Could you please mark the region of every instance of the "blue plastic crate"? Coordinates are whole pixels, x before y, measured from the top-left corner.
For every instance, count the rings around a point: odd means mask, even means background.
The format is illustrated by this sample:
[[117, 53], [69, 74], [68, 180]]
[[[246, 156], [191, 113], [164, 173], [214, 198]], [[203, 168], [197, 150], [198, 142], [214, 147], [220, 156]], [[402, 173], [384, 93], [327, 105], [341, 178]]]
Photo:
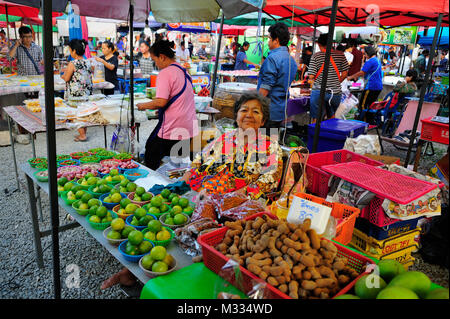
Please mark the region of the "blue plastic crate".
[[407, 232], [416, 228], [420, 218], [413, 219], [404, 221], [400, 221], [386, 226], [380, 227], [376, 226], [366, 219], [358, 217], [355, 222], [355, 226], [353, 226], [367, 235], [374, 238], [378, 240], [383, 240], [388, 238], [402, 233]]
[[[335, 119], [335, 118], [321, 122], [320, 127], [319, 140], [316, 151], [319, 152], [329, 151], [342, 149], [345, 143], [345, 140], [349, 137], [355, 138], [360, 135], [366, 133], [368, 128], [368, 123], [359, 121]], [[315, 130], [315, 124], [308, 124], [308, 143], [307, 147], [311, 153], [312, 151], [313, 141]]]

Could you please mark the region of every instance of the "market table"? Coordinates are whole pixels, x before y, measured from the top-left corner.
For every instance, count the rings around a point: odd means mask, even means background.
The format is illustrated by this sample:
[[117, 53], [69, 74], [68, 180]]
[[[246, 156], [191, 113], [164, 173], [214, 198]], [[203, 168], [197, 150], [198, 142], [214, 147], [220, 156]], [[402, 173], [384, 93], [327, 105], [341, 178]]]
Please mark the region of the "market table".
[[[91, 227], [86, 219], [86, 216], [81, 216], [70, 206], [66, 204], [62, 198], [58, 197], [58, 205], [62, 208], [74, 218], [76, 222], [60, 226], [58, 231], [63, 231], [81, 226], [91, 235], [108, 251], [121, 263], [127, 268], [144, 284], [150, 279], [140, 268], [138, 264], [126, 261], [119, 251], [117, 246], [111, 245], [106, 238], [104, 238], [102, 230], [97, 230]], [[48, 182], [39, 182], [33, 174], [37, 170], [30, 167], [28, 163], [20, 164], [20, 169], [25, 175], [27, 182], [33, 231], [33, 237], [37, 263], [40, 268], [44, 268], [43, 257], [43, 252], [41, 238], [51, 235], [51, 230], [40, 230], [37, 214], [36, 199], [34, 195], [34, 187], [36, 186], [40, 188], [49, 195], [49, 186]], [[136, 185], [146, 187], [150, 185], [161, 184], [165, 185], [172, 182], [170, 179], [142, 165], [139, 167], [149, 172], [146, 178], [141, 178], [136, 181]], [[168, 252], [176, 259], [177, 263], [176, 269], [180, 269], [192, 264], [192, 258], [186, 254], [173, 240], [166, 248]]]

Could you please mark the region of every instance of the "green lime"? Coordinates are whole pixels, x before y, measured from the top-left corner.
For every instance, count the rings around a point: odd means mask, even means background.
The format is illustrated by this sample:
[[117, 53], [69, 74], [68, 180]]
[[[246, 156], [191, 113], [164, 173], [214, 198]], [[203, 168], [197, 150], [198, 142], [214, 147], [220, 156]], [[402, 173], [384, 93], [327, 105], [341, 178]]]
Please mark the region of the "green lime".
[[128, 238], [129, 242], [134, 245], [139, 245], [143, 240], [143, 236], [142, 232], [141, 232], [137, 230], [133, 230], [133, 231], [129, 233]]
[[137, 187], [135, 193], [136, 195], [140, 196], [145, 193], [145, 188], [141, 187]]
[[147, 213], [144, 208], [140, 207], [135, 210], [134, 214], [137, 218], [141, 218], [145, 216], [146, 216]]
[[90, 193], [85, 193], [81, 198], [82, 202], [84, 203], [88, 203], [93, 197]]
[[127, 198], [123, 198], [120, 202], [120, 204], [121, 208], [125, 208], [127, 205], [131, 203], [131, 200], [130, 199], [126, 197]]
[[179, 204], [181, 207], [182, 208], [186, 208], [189, 204], [189, 200], [187, 198], [183, 198], [183, 197], [179, 199]]
[[149, 252], [152, 248], [153, 246], [151, 242], [145, 240], [141, 242], [138, 247], [140, 255], [141, 254], [145, 254]]
[[148, 224], [149, 231], [154, 232], [152, 233], [157, 233], [162, 230], [162, 225], [160, 221], [158, 220], [150, 220]]
[[107, 235], [107, 238], [112, 239], [121, 239], [121, 233], [115, 230], [111, 230]]
[[153, 263], [155, 262], [148, 253], [147, 255], [143, 256], [141, 262], [143, 268], [147, 270], [151, 270], [152, 268]]
[[150, 204], [151, 202], [151, 206], [155, 207], [159, 207], [158, 208], [162, 205], [163, 201], [162, 201], [161, 197], [156, 196], [152, 198]]
[[108, 212], [106, 207], [105, 206], [101, 206], [99, 207], [98, 207], [96, 211], [96, 215], [100, 217], [101, 218], [105, 217], [106, 216]]
[[152, 196], [152, 194], [147, 192], [143, 194], [142, 195], [141, 197], [142, 201], [147, 201], [151, 200]]
[[161, 191], [161, 196], [167, 199], [168, 199], [171, 194], [171, 191], [168, 189], [163, 189], [162, 193]]
[[134, 227], [127, 225], [125, 225], [121, 233], [123, 239], [124, 238], [128, 238], [128, 236], [134, 229], [135, 231]]

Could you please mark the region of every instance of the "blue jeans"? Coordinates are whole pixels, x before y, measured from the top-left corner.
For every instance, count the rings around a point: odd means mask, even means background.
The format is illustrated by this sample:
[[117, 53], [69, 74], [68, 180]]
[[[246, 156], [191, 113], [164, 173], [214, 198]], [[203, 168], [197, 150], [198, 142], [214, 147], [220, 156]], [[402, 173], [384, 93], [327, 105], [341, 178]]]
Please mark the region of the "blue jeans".
[[[332, 94], [328, 90], [325, 93], [325, 100], [323, 105], [323, 109], [322, 116], [327, 115], [327, 118], [331, 118], [335, 113], [341, 102], [341, 93], [337, 94]], [[312, 90], [310, 97], [310, 117], [313, 119], [317, 119], [320, 97], [320, 90]]]

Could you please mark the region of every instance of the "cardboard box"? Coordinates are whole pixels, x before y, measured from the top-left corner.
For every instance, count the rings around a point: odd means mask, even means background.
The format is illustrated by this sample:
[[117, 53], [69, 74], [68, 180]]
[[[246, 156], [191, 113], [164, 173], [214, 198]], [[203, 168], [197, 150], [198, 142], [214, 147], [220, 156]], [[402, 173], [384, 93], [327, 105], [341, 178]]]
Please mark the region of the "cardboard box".
[[379, 155], [367, 154], [367, 153], [363, 155], [374, 160], [376, 160], [382, 162], [387, 165], [394, 164], [400, 165], [400, 158], [398, 157], [391, 156]]

